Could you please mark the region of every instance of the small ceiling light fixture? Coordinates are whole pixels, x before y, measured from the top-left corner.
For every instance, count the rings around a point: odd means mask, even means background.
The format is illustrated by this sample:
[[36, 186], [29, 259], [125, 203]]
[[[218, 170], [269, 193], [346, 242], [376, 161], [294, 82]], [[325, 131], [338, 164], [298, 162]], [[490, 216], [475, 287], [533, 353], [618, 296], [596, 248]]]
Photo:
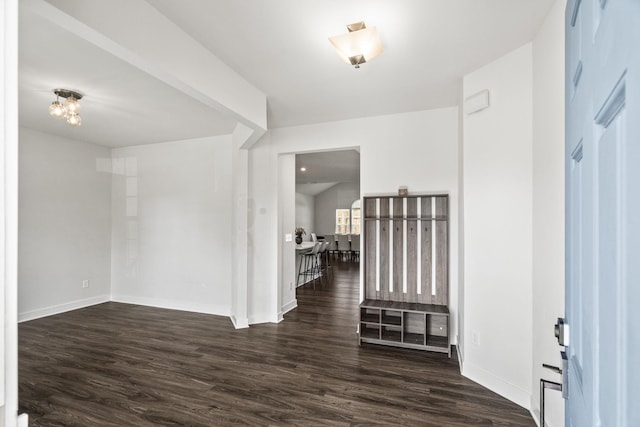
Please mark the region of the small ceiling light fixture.
[[300, 170], [301, 172], [305, 172], [306, 171], [306, 167], [301, 167]]
[[380, 55], [383, 51], [383, 49], [376, 27], [367, 28], [364, 22], [363, 21], [347, 25], [348, 33], [329, 37], [329, 40], [336, 50], [341, 59], [348, 64], [354, 65], [356, 69], [360, 68], [360, 65]]
[[[81, 125], [82, 121], [79, 114], [80, 110], [80, 105], [78, 101], [82, 99], [83, 95], [75, 91], [64, 89], [54, 89], [53, 91], [56, 96], [56, 100], [52, 102], [49, 108], [49, 113], [52, 117], [59, 118], [64, 118], [69, 125], [76, 127]], [[59, 100], [60, 97], [65, 98], [66, 100], [63, 105]]]

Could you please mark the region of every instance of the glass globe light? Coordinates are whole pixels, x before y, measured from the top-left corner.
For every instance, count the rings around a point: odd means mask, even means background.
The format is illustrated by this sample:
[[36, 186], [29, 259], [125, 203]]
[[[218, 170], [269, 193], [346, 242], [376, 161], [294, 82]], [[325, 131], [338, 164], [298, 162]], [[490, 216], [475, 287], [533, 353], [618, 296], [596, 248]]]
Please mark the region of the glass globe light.
[[80, 105], [78, 101], [72, 96], [69, 96], [66, 101], [64, 105], [65, 108], [68, 114], [78, 114], [80, 111]]
[[54, 117], [59, 118], [61, 118], [65, 116], [66, 112], [66, 110], [62, 103], [61, 103], [57, 100], [53, 101], [49, 108], [49, 114]]
[[66, 120], [69, 125], [76, 127], [81, 126], [81, 121], [82, 123], [81, 117], [76, 113], [68, 113], [66, 117]]

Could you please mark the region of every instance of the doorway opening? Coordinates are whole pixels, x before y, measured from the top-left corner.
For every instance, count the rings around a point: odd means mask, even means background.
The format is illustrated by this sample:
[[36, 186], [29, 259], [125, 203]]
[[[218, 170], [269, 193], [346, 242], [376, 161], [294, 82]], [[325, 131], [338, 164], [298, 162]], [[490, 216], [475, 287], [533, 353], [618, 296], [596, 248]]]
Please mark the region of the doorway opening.
[[[361, 228], [360, 217], [360, 152], [356, 149], [295, 154], [295, 227], [305, 229], [302, 244], [297, 245], [295, 262], [296, 280], [296, 293], [307, 292], [307, 288], [331, 292], [335, 291], [349, 300], [354, 296], [359, 295], [359, 255], [360, 248], [359, 237]], [[316, 249], [322, 252], [315, 257], [308, 252], [312, 251], [315, 243]], [[307, 293], [307, 297], [297, 301], [313, 301]], [[309, 269], [315, 266], [314, 270], [309, 275]]]

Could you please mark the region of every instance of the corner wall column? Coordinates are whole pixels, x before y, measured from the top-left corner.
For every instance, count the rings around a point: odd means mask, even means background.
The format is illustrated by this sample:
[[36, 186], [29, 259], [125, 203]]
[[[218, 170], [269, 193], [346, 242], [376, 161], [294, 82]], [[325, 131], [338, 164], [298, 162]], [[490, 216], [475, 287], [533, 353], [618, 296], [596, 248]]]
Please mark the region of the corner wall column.
[[247, 289], [248, 285], [248, 232], [247, 216], [248, 208], [248, 176], [249, 172], [248, 155], [248, 149], [243, 146], [253, 134], [253, 130], [239, 123], [238, 122], [232, 136], [232, 188], [233, 192], [232, 201], [232, 273], [231, 306], [231, 320], [236, 328], [245, 328], [249, 326], [248, 317]]

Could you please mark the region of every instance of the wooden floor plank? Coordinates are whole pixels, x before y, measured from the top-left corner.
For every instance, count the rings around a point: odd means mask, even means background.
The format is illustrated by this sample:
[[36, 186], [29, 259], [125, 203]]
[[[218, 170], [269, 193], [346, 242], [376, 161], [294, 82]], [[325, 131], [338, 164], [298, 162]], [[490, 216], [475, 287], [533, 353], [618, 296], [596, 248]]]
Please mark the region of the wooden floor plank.
[[228, 318], [126, 304], [108, 303], [19, 324], [19, 391], [20, 411], [29, 413], [31, 426], [219, 426], [252, 425], [347, 426], [370, 425], [459, 426], [535, 426], [528, 412], [460, 375], [457, 359], [441, 354], [371, 345], [358, 346], [356, 336], [358, 317], [358, 267], [356, 263], [335, 261], [333, 267], [334, 279], [323, 285], [307, 285], [298, 289], [298, 308], [286, 315], [283, 323], [258, 325], [236, 331]]

